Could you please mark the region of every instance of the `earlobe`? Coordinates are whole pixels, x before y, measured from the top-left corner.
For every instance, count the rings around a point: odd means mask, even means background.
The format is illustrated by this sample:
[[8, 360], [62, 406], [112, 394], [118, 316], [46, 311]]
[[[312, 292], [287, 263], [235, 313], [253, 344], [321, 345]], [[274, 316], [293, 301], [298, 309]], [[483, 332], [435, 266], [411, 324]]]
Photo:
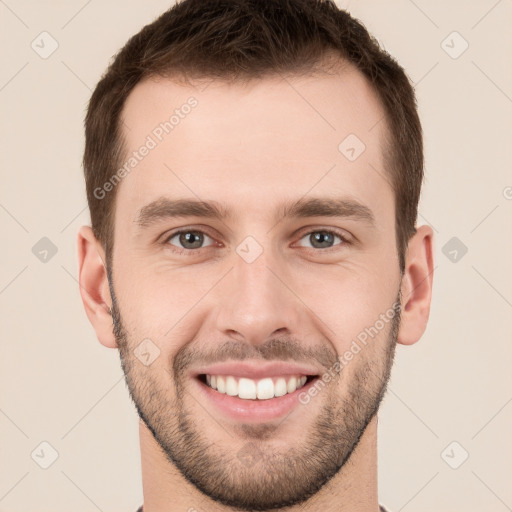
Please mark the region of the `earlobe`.
[[406, 265], [401, 287], [402, 299], [401, 324], [398, 336], [398, 343], [409, 345], [416, 343], [425, 332], [429, 316], [433, 282], [433, 230], [429, 225], [420, 226], [409, 242], [406, 257]]
[[80, 292], [86, 314], [94, 329], [100, 343], [109, 348], [118, 348], [113, 331], [113, 324], [110, 312], [112, 304], [105, 263], [105, 254], [101, 245], [95, 236], [90, 226], [82, 226], [78, 233], [77, 240]]

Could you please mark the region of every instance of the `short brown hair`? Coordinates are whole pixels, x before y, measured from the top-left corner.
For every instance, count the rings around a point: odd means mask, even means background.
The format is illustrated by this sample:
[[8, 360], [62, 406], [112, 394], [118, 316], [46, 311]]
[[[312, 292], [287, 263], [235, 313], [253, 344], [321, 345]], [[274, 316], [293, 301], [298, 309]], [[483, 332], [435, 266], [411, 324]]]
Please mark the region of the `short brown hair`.
[[89, 102], [85, 123], [85, 146], [83, 162], [92, 229], [106, 252], [107, 264], [111, 262], [114, 230], [115, 190], [99, 199], [94, 192], [110, 179], [122, 164], [124, 152], [121, 121], [121, 113], [126, 99], [137, 83], [152, 76], [204, 78], [231, 81], [241, 81], [284, 73], [295, 75], [309, 72], [333, 54], [352, 64], [365, 76], [382, 102], [386, 115], [386, 144], [384, 150], [386, 168], [395, 196], [396, 240], [402, 274], [405, 267], [405, 253], [410, 237], [416, 232], [415, 225], [423, 175], [423, 150], [422, 131], [413, 87], [403, 69], [388, 53], [383, 50], [362, 24], [329, 0], [184, 0], [177, 3], [131, 38], [115, 56], [96, 87]]

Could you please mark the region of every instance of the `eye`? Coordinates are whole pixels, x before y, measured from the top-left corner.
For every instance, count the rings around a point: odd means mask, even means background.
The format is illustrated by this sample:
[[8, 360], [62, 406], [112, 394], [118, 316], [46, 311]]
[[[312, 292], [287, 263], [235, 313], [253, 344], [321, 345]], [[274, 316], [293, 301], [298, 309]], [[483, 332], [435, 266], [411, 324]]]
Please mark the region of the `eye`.
[[[182, 252], [191, 251], [201, 249], [215, 244], [215, 240], [202, 231], [193, 229], [182, 229], [173, 233], [166, 237], [163, 243], [172, 245]], [[338, 245], [349, 245], [351, 242], [347, 237], [336, 231], [324, 229], [311, 231], [302, 236], [298, 245], [304, 247], [312, 249], [329, 249]], [[337, 238], [340, 243], [335, 243]]]
[[329, 230], [317, 230], [315, 231], [311, 231], [301, 238], [301, 240], [307, 240], [305, 241], [311, 245], [305, 245], [299, 242], [299, 245], [316, 249], [328, 249], [332, 247], [335, 239], [339, 239], [341, 243], [335, 244], [333, 245], [349, 244], [349, 241], [343, 236], [335, 231]]
[[[202, 248], [205, 241], [205, 239], [213, 243], [213, 239], [203, 232], [198, 230], [185, 229], [176, 232], [167, 237], [164, 243], [169, 243], [181, 249], [186, 249], [190, 250]], [[172, 239], [176, 239], [177, 243], [172, 243]]]

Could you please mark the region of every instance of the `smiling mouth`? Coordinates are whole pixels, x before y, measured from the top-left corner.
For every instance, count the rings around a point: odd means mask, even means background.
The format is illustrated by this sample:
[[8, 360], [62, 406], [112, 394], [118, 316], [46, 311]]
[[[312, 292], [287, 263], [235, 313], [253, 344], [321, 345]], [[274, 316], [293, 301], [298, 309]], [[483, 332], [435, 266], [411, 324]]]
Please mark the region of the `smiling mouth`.
[[197, 377], [202, 384], [222, 394], [239, 398], [245, 400], [257, 400], [255, 401], [267, 400], [291, 394], [305, 386], [310, 382], [318, 378], [318, 375], [300, 375], [302, 374], [261, 378], [263, 379], [254, 379], [229, 375], [221, 375], [199, 374]]

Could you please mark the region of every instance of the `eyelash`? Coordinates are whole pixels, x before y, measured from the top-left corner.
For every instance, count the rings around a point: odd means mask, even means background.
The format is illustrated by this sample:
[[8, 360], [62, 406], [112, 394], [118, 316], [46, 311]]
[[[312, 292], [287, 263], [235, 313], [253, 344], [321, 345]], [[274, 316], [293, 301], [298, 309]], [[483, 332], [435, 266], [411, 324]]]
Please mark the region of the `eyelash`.
[[[207, 236], [214, 241], [214, 237], [204, 230], [188, 228], [183, 228], [173, 232], [164, 238], [162, 244], [165, 246], [172, 246], [172, 250], [177, 253], [180, 254], [194, 255], [199, 250], [211, 248], [212, 246], [203, 247], [192, 249], [181, 248], [169, 243], [169, 241], [177, 235], [184, 233], [200, 233]], [[305, 236], [315, 233], [324, 233], [331, 234], [340, 238], [342, 242], [332, 247], [324, 248], [325, 249], [310, 247], [301, 247], [305, 250], [317, 252], [328, 253], [338, 250], [335, 247], [347, 245], [352, 245], [353, 242], [338, 230], [317, 228], [303, 233], [298, 240], [302, 240]]]

